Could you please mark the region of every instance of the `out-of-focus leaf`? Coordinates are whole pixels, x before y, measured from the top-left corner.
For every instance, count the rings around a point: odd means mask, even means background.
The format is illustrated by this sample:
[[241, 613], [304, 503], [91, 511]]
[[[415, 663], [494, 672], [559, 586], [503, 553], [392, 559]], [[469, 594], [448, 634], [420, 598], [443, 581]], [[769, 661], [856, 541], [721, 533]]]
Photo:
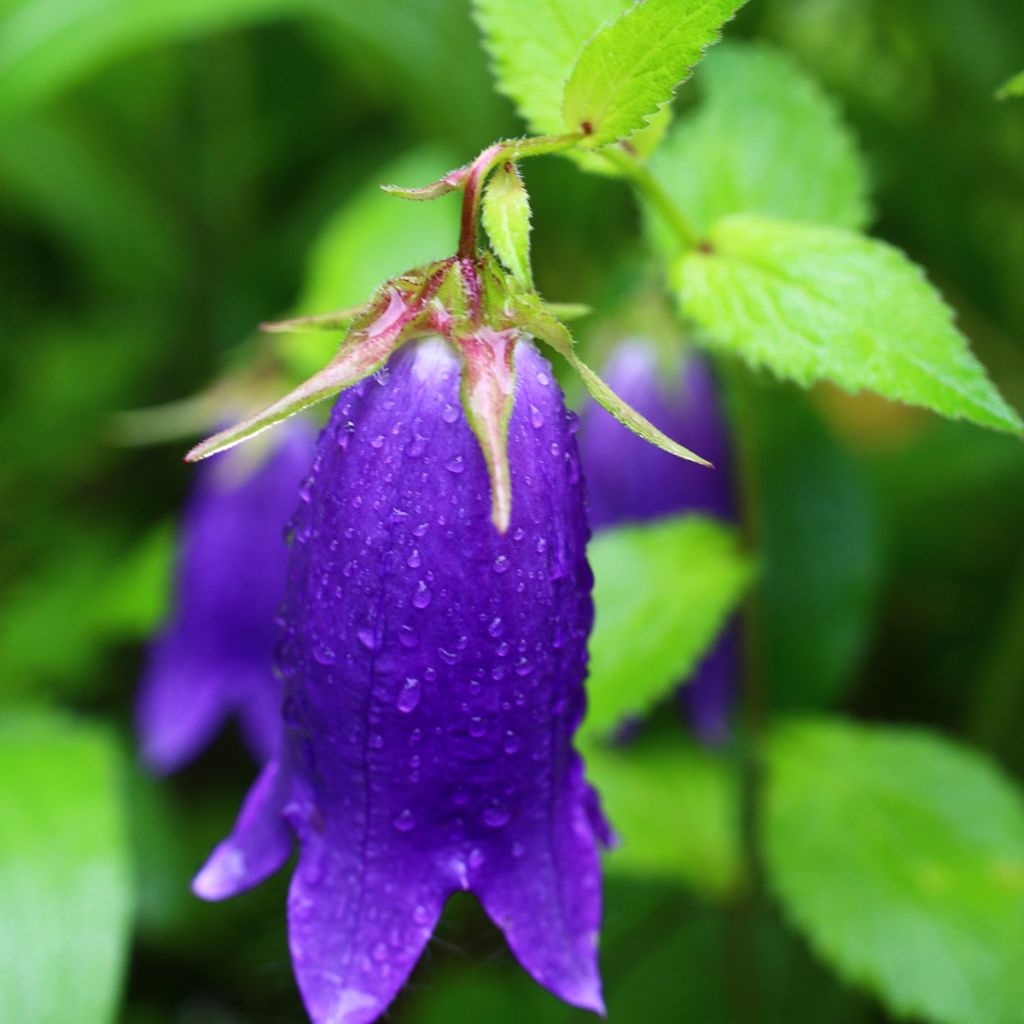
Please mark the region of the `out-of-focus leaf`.
[[642, 715], [675, 686], [683, 682], [715, 639], [752, 577], [752, 562], [740, 549], [735, 531], [719, 522], [701, 517], [685, 517], [603, 531], [590, 544], [589, 555], [595, 576], [596, 627], [590, 646], [590, 673], [588, 681], [588, 711], [583, 727], [585, 736], [606, 735], [627, 717]]
[[[310, 249], [303, 287], [295, 311], [301, 315], [320, 314], [368, 302], [377, 288], [387, 280], [417, 266], [452, 254], [457, 246], [459, 207], [457, 197], [443, 197], [432, 202], [408, 203], [381, 191], [378, 185], [396, 182], [432, 181], [451, 169], [455, 160], [434, 150], [416, 150], [384, 165], [327, 220]], [[325, 331], [322, 335], [301, 334], [281, 339], [281, 347], [297, 380], [307, 378], [324, 366], [335, 353], [342, 331], [335, 335]]]
[[716, 223], [709, 236], [709, 248], [684, 253], [673, 270], [674, 283], [681, 310], [704, 328], [708, 345], [741, 355], [752, 365], [769, 367], [778, 375], [805, 385], [826, 378], [852, 392], [867, 387], [888, 398], [919, 405], [951, 418], [962, 418], [995, 429], [1018, 433], [1024, 425], [996, 390], [953, 322], [951, 311], [915, 265], [894, 247], [844, 230], [738, 214]]
[[538, 134], [558, 134], [564, 130], [562, 106], [565, 83], [585, 42], [604, 24], [619, 16], [628, 6], [628, 0], [531, 0], [530, 4], [516, 0], [474, 0], [474, 10], [484, 35], [485, 44], [491, 56], [499, 90], [512, 100], [531, 129]]
[[626, 875], [680, 881], [699, 893], [717, 899], [733, 894], [741, 880], [740, 809], [738, 777], [734, 765], [723, 754], [702, 750], [678, 737], [675, 742], [642, 743], [616, 749], [591, 744], [585, 751], [587, 775], [600, 793], [603, 808], [621, 843], [608, 855], [608, 870]]
[[[5, 145], [0, 146], [0, 192], [42, 222], [83, 259], [83, 265], [95, 273], [137, 286], [141, 276], [163, 284], [176, 279], [184, 264], [178, 228], [168, 210], [163, 208], [149, 184], [84, 123], [74, 124], [54, 114], [26, 116], [4, 126]], [[3, 79], [0, 75], [0, 98], [4, 95]]]
[[1011, 783], [979, 756], [926, 733], [862, 727], [836, 721], [810, 720], [786, 723], [775, 730], [767, 745], [767, 789], [761, 834], [769, 878], [786, 911], [822, 957], [850, 981], [870, 989], [897, 1015], [950, 1024], [1018, 1024], [1024, 1000], [1024, 800]]
[[112, 637], [145, 637], [157, 626], [167, 613], [169, 603], [176, 545], [174, 526], [168, 521], [156, 526], [119, 559], [92, 601], [92, 617], [104, 635]]
[[0, 120], [43, 102], [112, 61], [146, 47], [312, 8], [308, 0], [185, 0], [8, 0], [0, 10]]
[[648, 125], [659, 110], [670, 102], [677, 86], [686, 79], [706, 48], [719, 38], [722, 26], [746, 0], [646, 0], [633, 6], [616, 20], [599, 30], [585, 45], [566, 82], [563, 103], [564, 122], [570, 131], [583, 131], [588, 137], [585, 144], [600, 146], [627, 139]]
[[755, 465], [758, 508], [758, 542], [762, 566], [758, 584], [761, 655], [772, 707], [793, 709], [824, 708], [840, 698], [853, 678], [869, 639], [877, 608], [882, 565], [880, 520], [863, 470], [832, 435], [808, 402], [794, 387], [746, 389], [735, 401], [746, 403]]
[[785, 55], [765, 45], [727, 43], [715, 48], [702, 66], [699, 83], [704, 99], [697, 113], [676, 124], [652, 160], [652, 171], [697, 230], [704, 232], [726, 214], [754, 213], [854, 229], [863, 228], [868, 216], [865, 173], [854, 142], [831, 99]]
[[1010, 79], [998, 90], [997, 97], [1001, 99], [1006, 99], [1020, 97], [1024, 97], [1024, 71], [1021, 71]]
[[30, 1024], [111, 1024], [116, 1019], [132, 910], [132, 885], [122, 814], [116, 749], [105, 732], [42, 715], [11, 715], [0, 718], [0, 935], [0, 1020]]

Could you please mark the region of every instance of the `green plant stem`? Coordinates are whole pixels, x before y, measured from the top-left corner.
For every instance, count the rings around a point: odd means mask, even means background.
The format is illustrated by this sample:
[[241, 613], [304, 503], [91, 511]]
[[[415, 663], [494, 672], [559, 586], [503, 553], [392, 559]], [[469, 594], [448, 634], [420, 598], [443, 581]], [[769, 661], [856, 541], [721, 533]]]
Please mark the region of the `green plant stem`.
[[469, 166], [466, 175], [460, 184], [463, 189], [463, 199], [458, 256], [464, 259], [473, 259], [476, 254], [480, 204], [483, 187], [488, 176], [495, 167], [506, 161], [514, 162], [529, 157], [557, 152], [573, 147], [582, 137], [580, 132], [559, 135], [531, 137], [506, 141], [493, 144], [481, 152]]
[[696, 248], [700, 241], [699, 235], [688, 220], [647, 167], [627, 151], [620, 148], [610, 148], [601, 154], [634, 185], [636, 189], [658, 213], [672, 230], [684, 249]]

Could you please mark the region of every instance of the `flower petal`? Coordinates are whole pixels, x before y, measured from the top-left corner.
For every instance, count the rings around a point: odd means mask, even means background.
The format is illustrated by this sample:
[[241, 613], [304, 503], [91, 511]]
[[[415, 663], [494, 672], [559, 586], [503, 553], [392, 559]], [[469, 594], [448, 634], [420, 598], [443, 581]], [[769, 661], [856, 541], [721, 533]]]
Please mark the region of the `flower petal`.
[[293, 840], [282, 813], [290, 795], [290, 775], [278, 760], [272, 760], [264, 768], [248, 794], [234, 829], [229, 837], [218, 845], [192, 883], [193, 893], [204, 899], [214, 901], [228, 898], [257, 885], [280, 868], [291, 853]]

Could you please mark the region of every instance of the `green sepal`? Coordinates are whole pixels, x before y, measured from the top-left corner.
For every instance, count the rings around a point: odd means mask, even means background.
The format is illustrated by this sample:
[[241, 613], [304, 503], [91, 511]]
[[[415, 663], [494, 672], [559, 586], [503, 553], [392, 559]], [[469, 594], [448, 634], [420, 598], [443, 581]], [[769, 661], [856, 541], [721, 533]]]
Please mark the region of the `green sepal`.
[[517, 325], [558, 352], [578, 374], [593, 399], [629, 429], [648, 442], [675, 456], [711, 468], [710, 462], [671, 439], [622, 399], [591, 369], [577, 356], [571, 332], [551, 312], [534, 292], [513, 297], [514, 319]]
[[516, 164], [508, 160], [493, 172], [486, 187], [482, 203], [482, 223], [495, 253], [517, 283], [530, 290], [533, 286], [530, 253], [531, 214], [529, 197]]

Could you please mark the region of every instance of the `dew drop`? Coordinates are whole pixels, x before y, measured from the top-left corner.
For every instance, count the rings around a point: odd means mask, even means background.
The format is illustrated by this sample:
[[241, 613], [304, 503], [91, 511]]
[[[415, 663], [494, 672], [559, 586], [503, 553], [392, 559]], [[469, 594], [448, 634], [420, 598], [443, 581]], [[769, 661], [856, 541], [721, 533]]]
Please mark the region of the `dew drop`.
[[550, 378], [548, 374], [542, 370], [537, 372], [536, 379], [541, 386], [548, 386], [550, 383]]
[[516, 674], [521, 677], [528, 675], [533, 671], [533, 668], [529, 661], [526, 657], [521, 657], [514, 666]]
[[397, 699], [396, 705], [399, 711], [406, 713], [410, 713], [419, 705], [422, 694], [419, 680], [411, 677], [406, 679], [402, 689]]
[[485, 855], [481, 849], [474, 847], [470, 852], [467, 859], [469, 867], [472, 869], [479, 869], [483, 864], [485, 860]]
[[412, 604], [419, 609], [425, 609], [431, 602], [432, 598], [432, 594], [429, 588], [423, 580], [420, 580], [414, 593], [412, 599]]
[[357, 632], [357, 637], [361, 644], [369, 651], [374, 651], [378, 649], [381, 642], [381, 638], [377, 631], [368, 626], [360, 628]]
[[405, 454], [412, 458], [417, 458], [423, 455], [426, 450], [427, 442], [425, 438], [417, 435], [405, 448]]
[[428, 925], [430, 921], [430, 914], [426, 907], [422, 905], [418, 905], [413, 909], [412, 919], [417, 925], [424, 926]]
[[515, 753], [521, 748], [521, 740], [515, 733], [510, 730], [506, 733], [503, 748], [505, 753], [510, 755]]
[[455, 665], [458, 661], [458, 654], [439, 647], [438, 650], [438, 655], [443, 662], [448, 665]]
[[470, 719], [469, 728], [469, 735], [475, 738], [480, 738], [487, 734], [487, 724], [485, 719], [480, 716], [474, 716]]
[[416, 825], [415, 815], [408, 807], [399, 813], [392, 821], [393, 826], [400, 832], [408, 832], [414, 829]]
[[458, 455], [449, 460], [445, 464], [445, 468], [450, 472], [457, 474], [461, 474], [465, 468], [465, 463], [462, 456]]
[[449, 424], [456, 422], [459, 418], [460, 413], [458, 407], [450, 404], [446, 404], [443, 409], [441, 415], [443, 421]]
[[429, 527], [429, 524], [425, 522], [421, 522], [412, 530], [413, 537], [421, 538], [425, 535]]
[[495, 639], [499, 638], [503, 632], [503, 623], [501, 617], [495, 617], [488, 626], [488, 635]]
[[508, 557], [502, 554], [497, 556], [493, 564], [493, 571], [498, 574], [506, 573], [510, 567], [510, 563]]
[[503, 828], [510, 821], [510, 813], [504, 806], [498, 803], [494, 803], [484, 809], [481, 817], [483, 822], [487, 827], [497, 829]]
[[534, 405], [530, 405], [530, 421], [532, 426], [536, 429], [540, 429], [544, 423], [543, 415], [539, 409]]
[[321, 642], [314, 648], [313, 655], [316, 661], [325, 666], [333, 665], [337, 660], [336, 652], [328, 644]]
[[421, 566], [422, 562], [422, 557], [419, 549], [414, 548], [407, 557], [406, 564], [411, 568], [417, 568]]
[[383, 434], [378, 434], [372, 438], [370, 442], [371, 446], [375, 449], [379, 449], [383, 446], [385, 439]]

